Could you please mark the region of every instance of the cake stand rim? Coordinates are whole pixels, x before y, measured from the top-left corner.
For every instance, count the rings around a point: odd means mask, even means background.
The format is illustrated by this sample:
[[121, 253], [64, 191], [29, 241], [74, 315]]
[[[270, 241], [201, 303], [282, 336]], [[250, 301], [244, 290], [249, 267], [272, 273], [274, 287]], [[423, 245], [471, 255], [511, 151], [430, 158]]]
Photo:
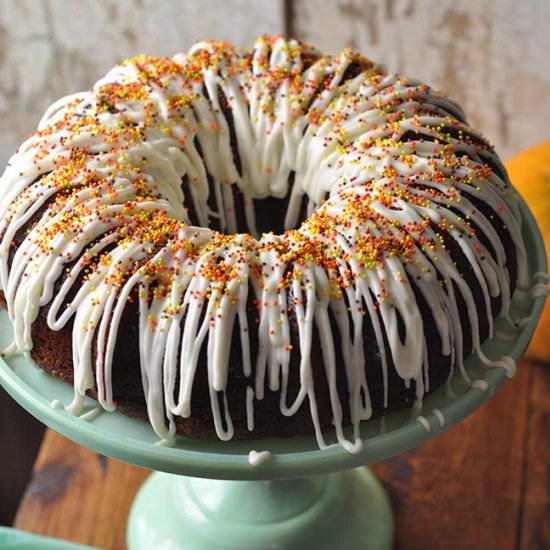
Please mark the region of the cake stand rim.
[[[0, 383], [19, 404], [45, 424], [80, 444], [123, 461], [165, 472], [216, 479], [241, 479], [245, 480], [280, 479], [328, 473], [359, 466], [386, 458], [414, 447], [446, 430], [473, 412], [491, 397], [494, 391], [507, 378], [504, 369], [497, 367], [488, 370], [486, 377], [489, 389], [471, 388], [458, 398], [450, 401], [443, 410], [447, 420], [446, 425], [437, 426], [437, 419], [432, 412], [426, 417], [433, 430], [427, 431], [420, 422], [410, 422], [394, 430], [365, 439], [363, 451], [352, 455], [339, 446], [329, 448], [293, 452], [277, 453], [266, 463], [253, 467], [248, 463], [248, 456], [241, 451], [245, 443], [249, 449], [262, 450], [272, 439], [252, 439], [239, 442], [240, 452], [236, 452], [233, 442], [218, 442], [223, 451], [200, 450], [202, 443], [193, 440], [193, 446], [199, 450], [164, 447], [131, 438], [84, 421], [52, 406], [38, 390], [23, 380], [4, 360], [0, 358]], [[534, 249], [529, 251], [529, 261], [534, 268], [530, 274], [547, 271], [545, 247], [540, 230], [528, 206], [520, 196], [519, 200], [524, 226], [524, 235]], [[517, 336], [509, 353], [515, 360], [519, 360], [526, 348], [535, 330], [542, 313], [546, 296], [537, 296], [532, 301], [529, 311], [530, 319]], [[65, 387], [70, 387], [64, 382], [44, 373], [44, 375]], [[29, 368], [38, 370], [33, 363], [27, 362]], [[205, 442], [204, 449], [212, 446], [212, 442]], [[117, 412], [109, 414], [124, 416]]]

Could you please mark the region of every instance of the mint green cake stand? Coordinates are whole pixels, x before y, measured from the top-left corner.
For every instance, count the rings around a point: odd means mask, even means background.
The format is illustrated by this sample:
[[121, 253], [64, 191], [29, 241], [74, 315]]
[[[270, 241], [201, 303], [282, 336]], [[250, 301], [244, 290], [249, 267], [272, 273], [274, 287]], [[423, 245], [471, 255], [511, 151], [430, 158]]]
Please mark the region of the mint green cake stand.
[[[425, 399], [421, 421], [412, 417], [410, 411], [393, 413], [382, 419], [365, 422], [362, 431], [365, 446], [359, 454], [351, 455], [338, 446], [319, 451], [313, 437], [303, 437], [222, 442], [178, 438], [175, 448], [159, 446], [148, 422], [115, 413], [101, 413], [91, 419], [77, 418], [50, 405], [55, 398], [68, 405], [72, 398], [72, 388], [42, 371], [22, 356], [15, 356], [0, 362], [0, 381], [13, 398], [42, 422], [80, 444], [117, 459], [155, 470], [138, 493], [130, 513], [127, 538], [130, 549], [305, 549], [390, 549], [393, 541], [393, 521], [388, 500], [379, 483], [365, 465], [408, 450], [437, 435], [469, 415], [491, 397], [506, 376], [502, 368], [485, 368], [472, 357], [467, 364], [469, 374], [476, 382], [472, 387], [457, 374], [449, 387], [439, 389]], [[529, 321], [503, 339], [495, 338], [483, 347], [489, 357], [508, 355], [518, 360], [529, 343], [544, 305], [545, 296], [531, 297], [526, 296], [513, 315], [529, 316]], [[522, 205], [530, 273], [546, 273], [547, 267], [542, 237], [528, 207]], [[250, 449], [271, 451], [272, 457], [263, 464], [251, 466], [247, 460]], [[2, 345], [10, 341], [11, 328], [6, 312], [0, 318]], [[90, 398], [85, 406], [92, 412], [98, 405]]]

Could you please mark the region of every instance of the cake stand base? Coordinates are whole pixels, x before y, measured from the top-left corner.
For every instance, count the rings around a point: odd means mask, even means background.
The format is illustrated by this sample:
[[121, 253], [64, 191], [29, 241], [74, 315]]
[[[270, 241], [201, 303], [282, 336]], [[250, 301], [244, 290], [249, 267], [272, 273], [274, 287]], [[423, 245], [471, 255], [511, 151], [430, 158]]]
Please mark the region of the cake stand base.
[[130, 550], [149, 550], [153, 548], [188, 549], [301, 549], [312, 547], [319, 549], [391, 549], [393, 539], [393, 519], [388, 500], [378, 480], [366, 467], [323, 476], [290, 480], [262, 481], [226, 481], [203, 479], [153, 472], [138, 493], [129, 515], [127, 539]]

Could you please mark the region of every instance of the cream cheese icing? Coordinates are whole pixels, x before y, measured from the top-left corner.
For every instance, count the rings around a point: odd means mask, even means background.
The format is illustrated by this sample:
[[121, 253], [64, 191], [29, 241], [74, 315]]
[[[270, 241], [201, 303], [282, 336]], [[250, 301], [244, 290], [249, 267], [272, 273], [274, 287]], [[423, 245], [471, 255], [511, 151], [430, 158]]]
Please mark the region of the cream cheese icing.
[[[231, 440], [234, 432], [227, 400], [228, 361], [233, 325], [240, 330], [244, 375], [251, 378], [245, 394], [248, 430], [254, 429], [254, 401], [263, 398], [265, 387], [281, 392], [280, 413], [291, 416], [307, 400], [319, 448], [327, 446], [319, 421], [310, 360], [313, 328], [319, 332], [337, 442], [351, 453], [361, 450], [360, 422], [372, 416], [362, 336], [363, 317], [370, 316], [383, 364], [384, 401], [387, 406], [388, 353], [401, 379], [416, 382], [417, 404], [429, 389], [425, 327], [409, 280], [413, 280], [431, 309], [443, 351], [464, 375], [462, 330], [455, 287], [466, 305], [473, 351], [486, 366], [503, 366], [511, 376], [515, 366], [510, 357], [490, 361], [481, 350], [478, 309], [484, 308], [493, 336], [492, 298], [500, 297], [502, 317], [510, 314], [510, 277], [500, 236], [469, 195], [490, 206], [505, 224], [515, 248], [518, 287], [529, 287], [517, 199], [490, 144], [467, 125], [460, 106], [422, 83], [389, 72], [348, 49], [329, 57], [295, 40], [263, 36], [250, 52], [216, 42], [199, 42], [187, 53], [168, 58], [137, 56], [115, 67], [89, 91], [65, 97], [48, 108], [37, 130], [13, 156], [0, 182], [0, 284], [14, 328], [14, 349], [23, 353], [32, 350], [31, 326], [41, 307], [49, 305], [47, 321], [51, 330], [61, 330], [72, 322], [74, 400], [66, 409], [79, 415], [85, 393], [95, 386], [101, 408], [115, 410], [112, 385], [113, 356], [124, 307], [137, 292], [139, 311], [139, 351], [143, 386], [150, 423], [163, 442], [173, 442], [176, 416], [192, 416], [192, 387], [202, 346], [206, 346], [211, 404], [217, 437]], [[290, 196], [282, 234], [259, 233], [253, 199]], [[298, 319], [301, 389], [292, 403], [286, 402], [291, 347], [287, 303], [291, 294]], [[478, 305], [435, 228], [444, 228], [466, 257], [482, 290], [484, 303]], [[349, 441], [344, 432], [342, 407], [336, 386], [336, 371], [345, 368], [353, 433]], [[243, 192], [247, 233], [240, 233], [231, 185]], [[251, 291], [260, 305], [258, 327], [249, 327], [245, 306]], [[38, 215], [38, 219], [9, 259], [15, 235]], [[250, 355], [249, 330], [257, 330], [258, 357]], [[342, 343], [345, 366], [335, 364], [335, 337]], [[309, 218], [300, 222], [300, 203], [307, 197]], [[539, 296], [547, 286], [540, 276], [531, 293]], [[328, 311], [335, 313], [339, 334], [333, 334]], [[398, 317], [407, 329], [400, 339]], [[206, 228], [216, 218], [220, 231]]]
[[261, 451], [251, 450], [248, 455], [248, 461], [251, 466], [258, 466], [270, 460], [272, 456], [271, 451]]

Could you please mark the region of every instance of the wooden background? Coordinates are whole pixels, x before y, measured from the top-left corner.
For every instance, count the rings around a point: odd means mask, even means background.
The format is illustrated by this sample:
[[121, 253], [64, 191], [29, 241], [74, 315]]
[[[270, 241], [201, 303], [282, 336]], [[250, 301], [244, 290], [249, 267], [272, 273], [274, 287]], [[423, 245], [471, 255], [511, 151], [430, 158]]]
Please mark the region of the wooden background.
[[[550, 546], [550, 446], [547, 441], [550, 422], [550, 367], [523, 360], [513, 381], [507, 381], [481, 409], [453, 428], [417, 448], [374, 465], [373, 469], [382, 482], [391, 502], [396, 527], [395, 550], [548, 550]], [[17, 514], [15, 525], [25, 530], [92, 545], [103, 550], [124, 550], [128, 511], [137, 490], [149, 472], [102, 456], [75, 444], [48, 430], [29, 484]]]
[[219, 38], [250, 47], [255, 36], [264, 33], [284, 33], [310, 41], [325, 51], [336, 52], [346, 45], [352, 45], [373, 59], [384, 62], [389, 68], [420, 78], [441, 89], [461, 102], [473, 124], [490, 138], [504, 157], [550, 136], [550, 1], [543, 0], [328, 0], [0, 0], [0, 144], [12, 149], [33, 130], [41, 114], [50, 103], [60, 96], [87, 88], [120, 59], [138, 53], [170, 55], [186, 49], [198, 39]]

